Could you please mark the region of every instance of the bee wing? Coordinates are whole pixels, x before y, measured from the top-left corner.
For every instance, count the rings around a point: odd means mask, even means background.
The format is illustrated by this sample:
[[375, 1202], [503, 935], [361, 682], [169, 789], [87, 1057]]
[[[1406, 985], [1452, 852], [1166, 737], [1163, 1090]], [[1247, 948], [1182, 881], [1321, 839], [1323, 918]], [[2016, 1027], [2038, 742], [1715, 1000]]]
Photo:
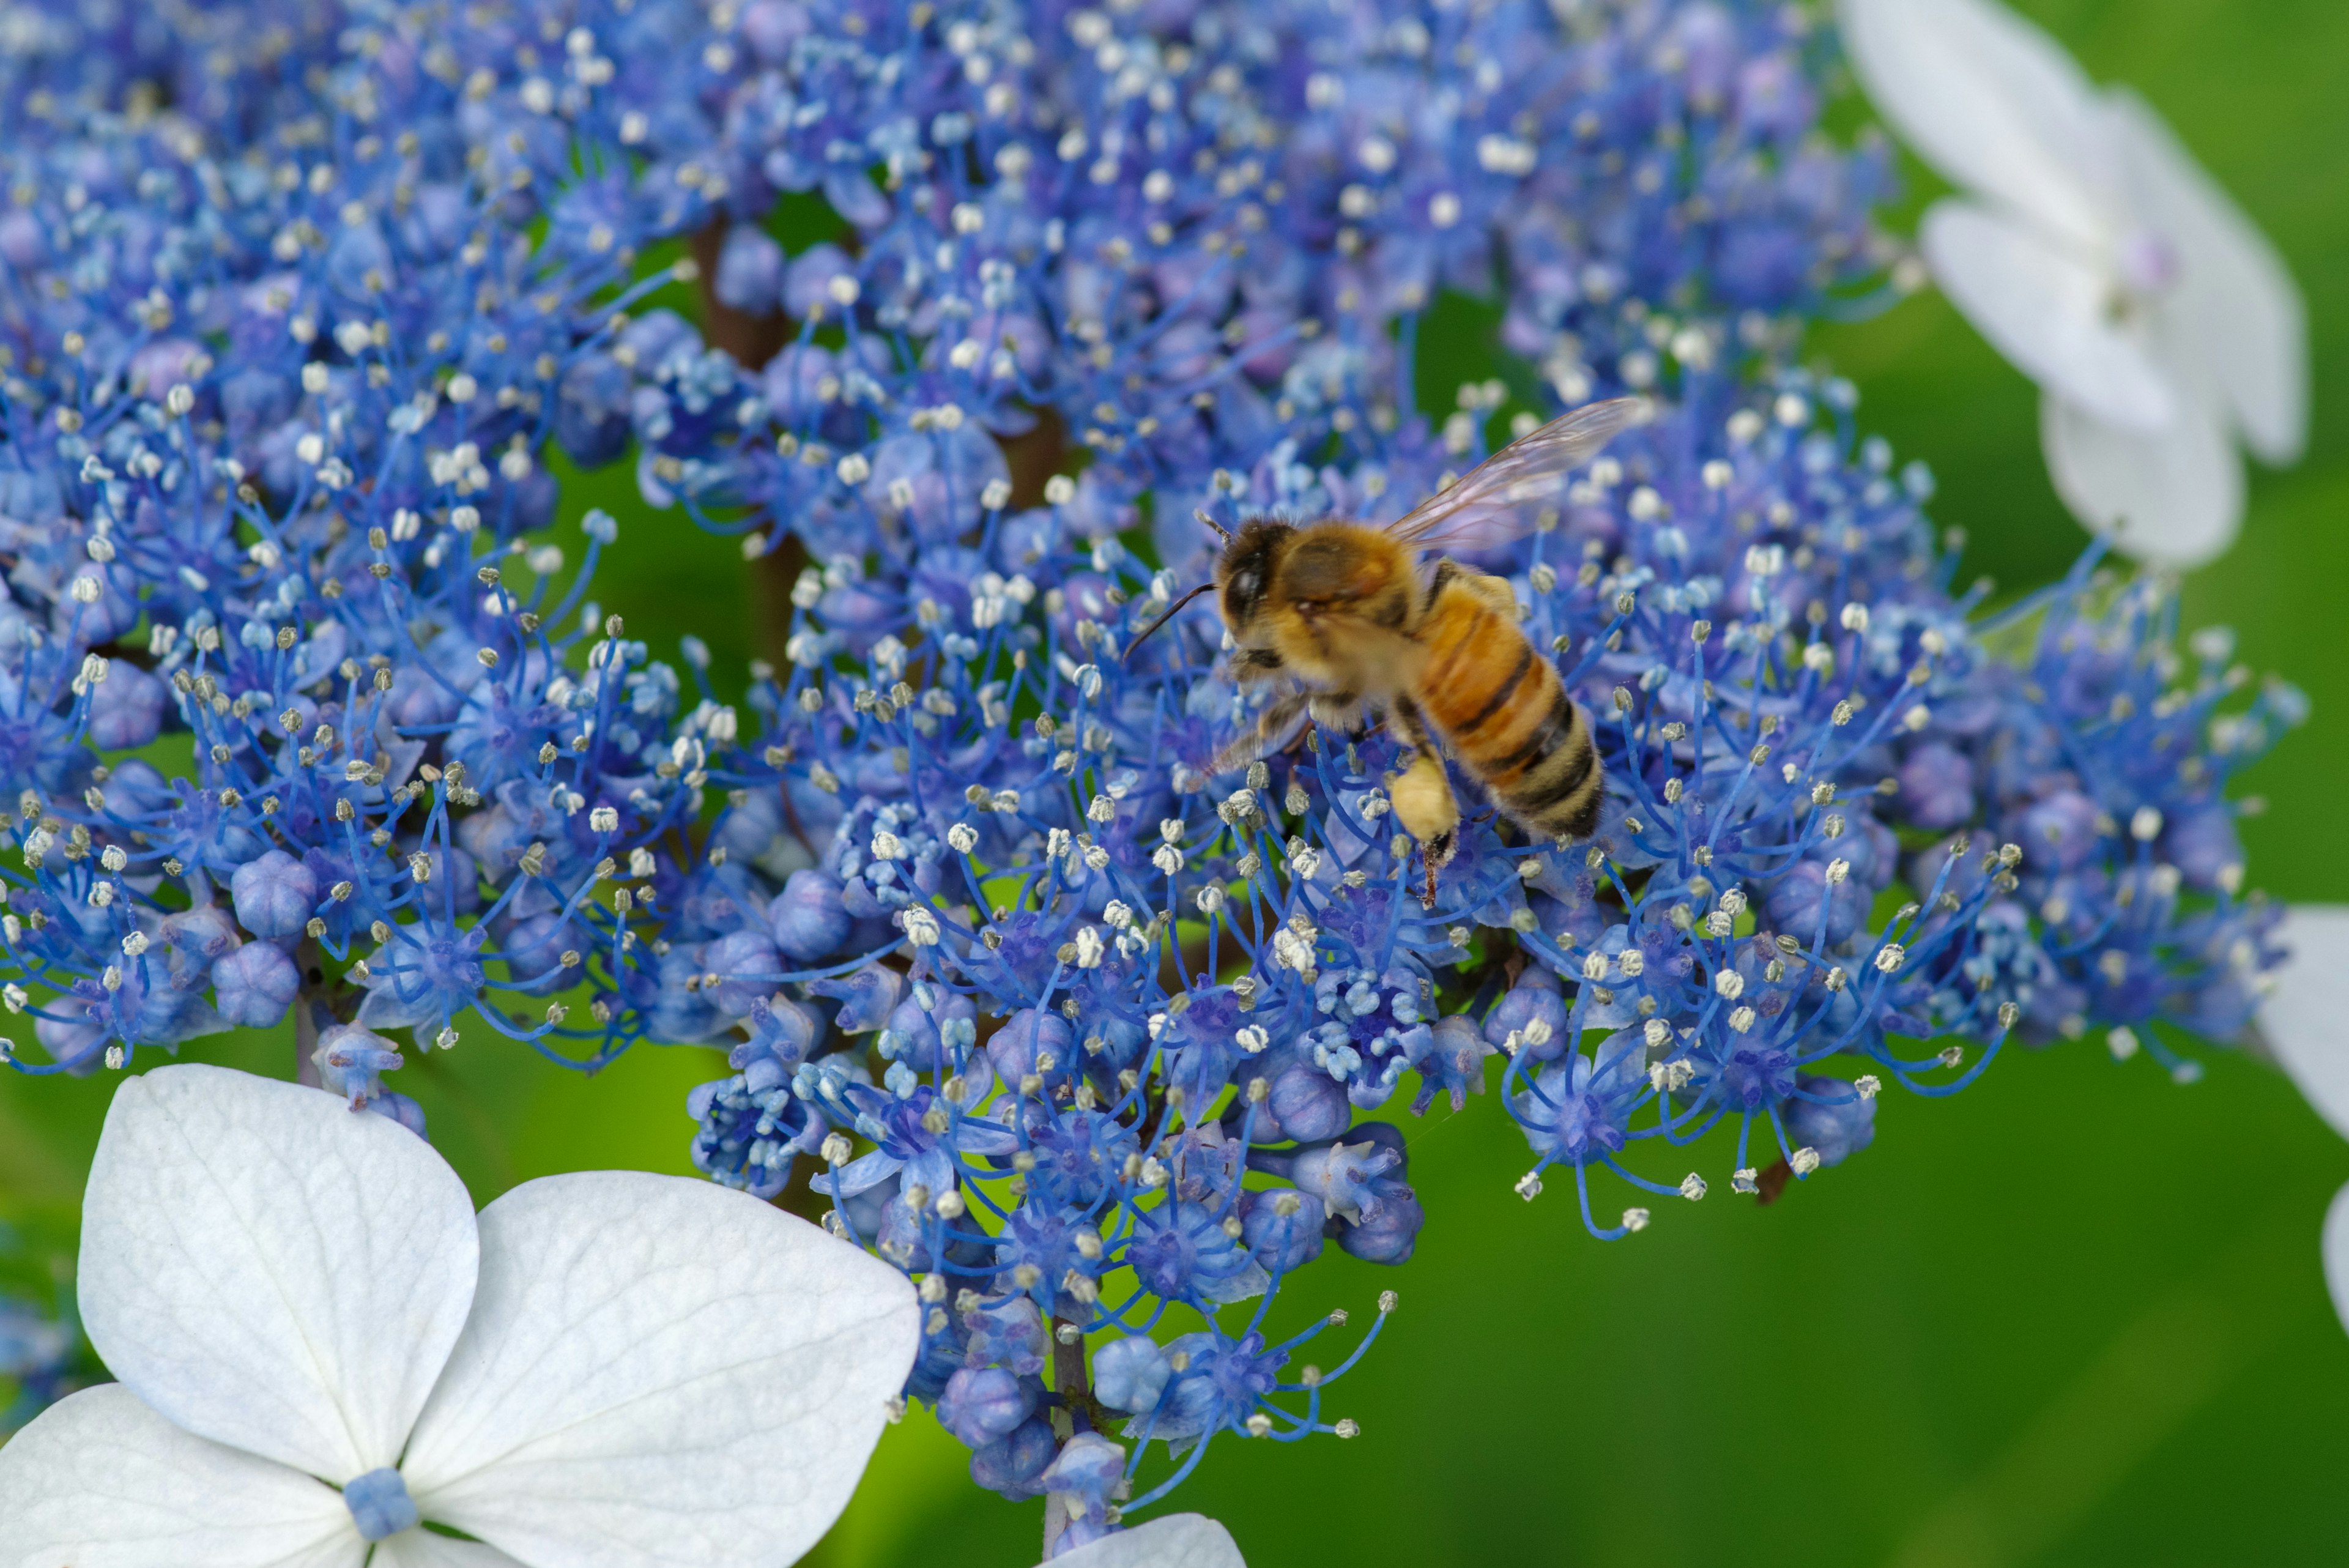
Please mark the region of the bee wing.
[[1408, 547], [1427, 550], [1474, 550], [1503, 545], [1532, 530], [1540, 504], [1553, 501], [1562, 490], [1567, 474], [1596, 455], [1616, 433], [1648, 418], [1650, 406], [1643, 398], [1623, 398], [1594, 404], [1561, 416], [1507, 445], [1439, 494], [1430, 498], [1390, 527], [1389, 535]]

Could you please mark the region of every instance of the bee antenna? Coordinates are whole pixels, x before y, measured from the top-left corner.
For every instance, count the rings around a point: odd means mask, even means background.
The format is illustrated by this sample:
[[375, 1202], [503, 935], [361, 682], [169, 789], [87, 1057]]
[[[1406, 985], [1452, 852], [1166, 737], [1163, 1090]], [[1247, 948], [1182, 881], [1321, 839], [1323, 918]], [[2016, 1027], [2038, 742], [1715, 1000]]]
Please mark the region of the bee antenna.
[[1214, 588], [1213, 581], [1203, 583], [1181, 596], [1169, 609], [1143, 630], [1124, 650], [1122, 660], [1130, 660], [1133, 653], [1150, 637], [1173, 619], [1174, 616], [1195, 599]]
[[1228, 531], [1219, 524], [1204, 509], [1195, 507], [1195, 517], [1217, 535], [1219, 539], [1228, 544], [1231, 536]]

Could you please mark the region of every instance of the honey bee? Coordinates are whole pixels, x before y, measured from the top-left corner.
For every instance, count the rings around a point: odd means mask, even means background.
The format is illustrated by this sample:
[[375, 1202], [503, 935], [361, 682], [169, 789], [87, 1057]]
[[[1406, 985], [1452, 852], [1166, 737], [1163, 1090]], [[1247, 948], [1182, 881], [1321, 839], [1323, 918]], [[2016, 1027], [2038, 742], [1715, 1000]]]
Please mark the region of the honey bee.
[[1497, 545], [1533, 528], [1539, 505], [1616, 433], [1645, 415], [1642, 400], [1619, 399], [1586, 407], [1527, 433], [1395, 523], [1382, 527], [1331, 519], [1299, 524], [1268, 518], [1247, 521], [1234, 534], [1198, 514], [1226, 540], [1210, 584], [1234, 645], [1233, 674], [1243, 682], [1283, 680], [1294, 688], [1267, 707], [1256, 730], [1216, 759], [1219, 773], [1285, 746], [1309, 716], [1319, 726], [1355, 734], [1380, 717], [1413, 754], [1389, 784], [1396, 819], [1424, 847], [1430, 877], [1455, 848], [1460, 811], [1437, 748], [1446, 746], [1509, 819], [1537, 838], [1588, 837], [1598, 823], [1604, 780], [1588, 721], [1567, 693], [1557, 667], [1520, 631], [1517, 601], [1506, 582], [1443, 557], [1423, 574], [1420, 552]]

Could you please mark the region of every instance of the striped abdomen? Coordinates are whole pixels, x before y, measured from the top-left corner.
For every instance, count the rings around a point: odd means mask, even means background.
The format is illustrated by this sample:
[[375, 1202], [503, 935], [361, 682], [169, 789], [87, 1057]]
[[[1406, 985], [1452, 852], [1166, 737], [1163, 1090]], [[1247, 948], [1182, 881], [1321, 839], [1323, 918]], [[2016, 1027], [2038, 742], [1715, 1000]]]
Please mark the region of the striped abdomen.
[[1417, 631], [1429, 658], [1412, 695], [1466, 768], [1485, 784], [1502, 811], [1537, 838], [1588, 837], [1597, 825], [1604, 781], [1588, 725], [1568, 698], [1555, 666], [1518, 629], [1513, 597], [1505, 611], [1490, 590], [1481, 595], [1462, 580], [1465, 574], [1442, 574]]

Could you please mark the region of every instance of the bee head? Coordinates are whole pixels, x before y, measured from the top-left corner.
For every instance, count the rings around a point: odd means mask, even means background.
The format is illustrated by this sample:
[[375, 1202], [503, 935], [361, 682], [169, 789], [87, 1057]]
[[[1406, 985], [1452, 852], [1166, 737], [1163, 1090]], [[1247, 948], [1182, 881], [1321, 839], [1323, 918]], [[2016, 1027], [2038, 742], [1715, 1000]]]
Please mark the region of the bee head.
[[1128, 659], [1141, 644], [1167, 624], [1195, 597], [1212, 590], [1217, 591], [1226, 625], [1236, 632], [1252, 619], [1264, 600], [1276, 557], [1295, 530], [1288, 524], [1261, 519], [1246, 524], [1237, 535], [1226, 532], [1201, 511], [1197, 518], [1226, 540], [1211, 579], [1183, 595], [1168, 610], [1137, 635], [1125, 651]]
[[1292, 525], [1267, 518], [1249, 522], [1228, 542], [1216, 565], [1216, 576], [1226, 622], [1236, 630], [1250, 623], [1260, 607], [1278, 555], [1294, 532]]

